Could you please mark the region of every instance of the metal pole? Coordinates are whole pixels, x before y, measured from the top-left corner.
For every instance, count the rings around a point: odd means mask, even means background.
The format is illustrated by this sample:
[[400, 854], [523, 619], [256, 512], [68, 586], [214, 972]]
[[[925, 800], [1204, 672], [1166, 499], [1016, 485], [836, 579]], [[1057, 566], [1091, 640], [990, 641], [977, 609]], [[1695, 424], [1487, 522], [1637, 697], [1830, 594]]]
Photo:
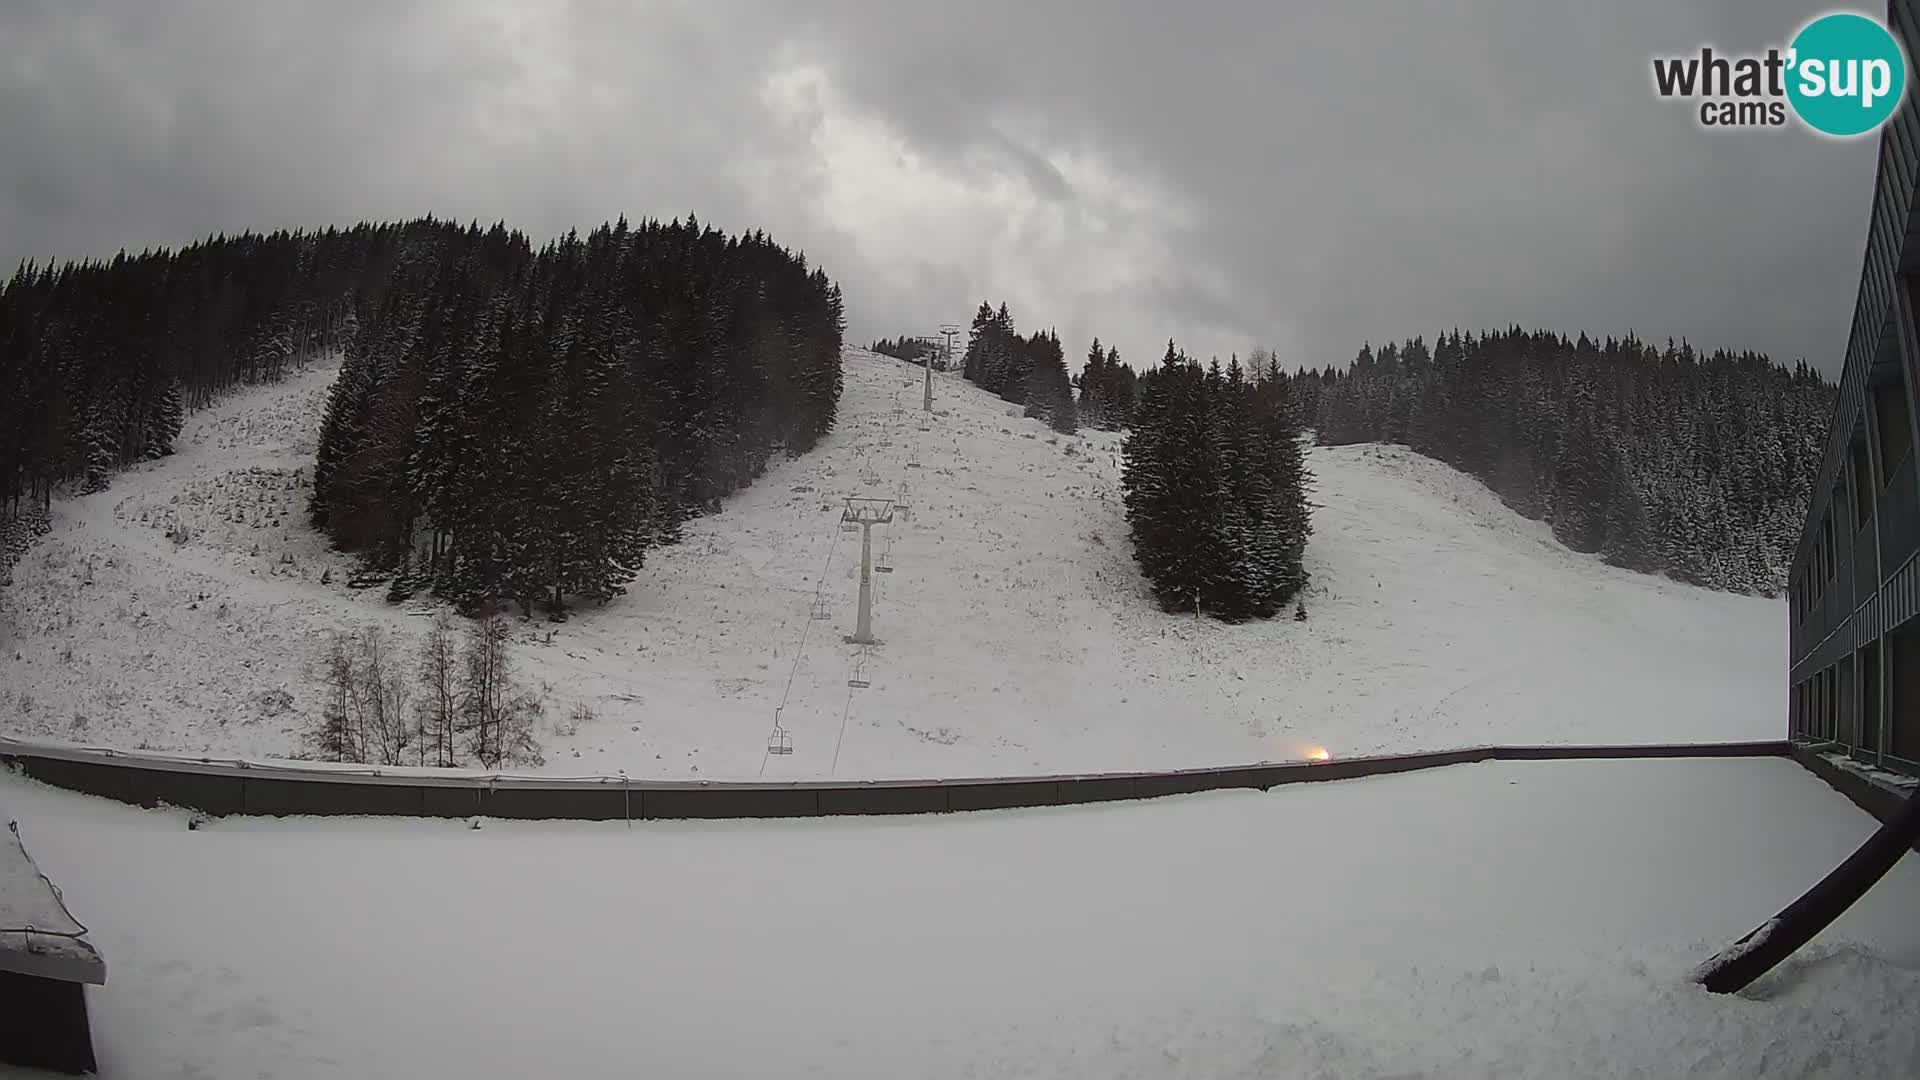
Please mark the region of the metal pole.
[[1832, 872], [1767, 922], [1697, 968], [1693, 978], [1713, 993], [1733, 993], [1742, 989], [1804, 945], [1850, 907], [1890, 870], [1920, 838], [1920, 792], [1915, 793], [1852, 855]]
[[933, 401], [932, 363], [932, 350], [930, 346], [925, 357], [925, 381], [923, 403], [923, 411], [931, 413]]
[[857, 623], [852, 642], [860, 644], [873, 644], [871, 629], [871, 547], [870, 542], [871, 522], [862, 521], [862, 555]]

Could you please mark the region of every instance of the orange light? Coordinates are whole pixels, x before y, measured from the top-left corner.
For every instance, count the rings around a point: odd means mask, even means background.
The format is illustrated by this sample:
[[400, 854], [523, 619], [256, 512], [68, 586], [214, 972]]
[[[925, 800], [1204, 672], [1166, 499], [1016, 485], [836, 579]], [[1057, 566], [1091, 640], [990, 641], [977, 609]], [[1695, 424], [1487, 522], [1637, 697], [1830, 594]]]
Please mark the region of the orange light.
[[1330, 753], [1325, 747], [1315, 747], [1309, 749], [1306, 756], [1309, 760], [1322, 762], [1330, 760]]

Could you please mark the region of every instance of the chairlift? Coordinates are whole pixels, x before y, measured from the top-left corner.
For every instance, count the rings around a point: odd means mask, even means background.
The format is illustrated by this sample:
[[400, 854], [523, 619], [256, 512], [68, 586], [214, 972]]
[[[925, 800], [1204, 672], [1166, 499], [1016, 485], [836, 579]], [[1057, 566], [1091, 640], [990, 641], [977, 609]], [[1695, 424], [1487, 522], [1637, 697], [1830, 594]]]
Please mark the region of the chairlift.
[[883, 552], [875, 561], [874, 570], [879, 573], [892, 573], [894, 568], [887, 553]]
[[767, 753], [773, 755], [791, 755], [793, 751], [791, 735], [784, 729], [776, 725], [770, 734], [767, 745]]
[[816, 621], [825, 620], [831, 618], [831, 608], [825, 596], [816, 596], [812, 602], [809, 611], [809, 618]]
[[911, 453], [905, 465], [910, 468], [918, 468], [922, 467], [917, 450]]
[[859, 474], [859, 478], [862, 483], [870, 485], [878, 484], [880, 480], [879, 474], [869, 466], [862, 469]]

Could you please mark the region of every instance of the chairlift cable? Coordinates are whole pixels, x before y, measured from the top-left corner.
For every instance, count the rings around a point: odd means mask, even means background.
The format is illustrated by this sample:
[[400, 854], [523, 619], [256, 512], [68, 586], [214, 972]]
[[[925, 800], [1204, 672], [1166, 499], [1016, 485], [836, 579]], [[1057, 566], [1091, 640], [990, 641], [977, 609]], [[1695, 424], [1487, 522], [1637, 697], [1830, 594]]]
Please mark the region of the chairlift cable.
[[[804, 655], [805, 642], [814, 621], [809, 611], [809, 617], [803, 621], [801, 634], [780, 703], [776, 708], [775, 729], [780, 727], [778, 717], [790, 699], [791, 688], [797, 676], [797, 671]], [[823, 595], [825, 580], [831, 569], [833, 554], [837, 547], [840, 530], [837, 524], [829, 536], [829, 546], [815, 590], [816, 599]], [[764, 749], [760, 773], [763, 777], [766, 765], [771, 755], [772, 731], [767, 745]]]

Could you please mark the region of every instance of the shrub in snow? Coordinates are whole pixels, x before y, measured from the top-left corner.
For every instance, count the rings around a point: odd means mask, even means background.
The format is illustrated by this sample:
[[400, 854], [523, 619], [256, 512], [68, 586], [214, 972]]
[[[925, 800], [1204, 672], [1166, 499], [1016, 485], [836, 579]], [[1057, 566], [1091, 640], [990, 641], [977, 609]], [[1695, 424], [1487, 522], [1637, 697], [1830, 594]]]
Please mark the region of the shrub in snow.
[[495, 614], [474, 621], [469, 629], [464, 654], [463, 717], [469, 731], [468, 749], [482, 765], [491, 768], [506, 764], [540, 764], [541, 758], [533, 733], [533, 725], [545, 708], [536, 697], [519, 689], [514, 683], [509, 643], [511, 630], [505, 617]]
[[358, 633], [338, 632], [330, 639], [323, 662], [326, 699], [319, 727], [310, 734], [310, 740], [323, 757], [337, 761], [396, 765], [418, 760], [417, 726], [406, 708], [411, 692], [397, 653], [378, 627], [365, 627]]
[[418, 695], [416, 709], [417, 757], [418, 763], [449, 767], [457, 763], [456, 743], [462, 715], [459, 651], [452, 618], [444, 612], [437, 616], [422, 643], [417, 660]]
[[562, 737], [571, 737], [577, 735], [581, 727], [593, 724], [597, 719], [597, 715], [591, 707], [584, 703], [575, 703], [565, 720], [556, 722], [554, 726], [555, 734]]
[[292, 708], [292, 696], [285, 688], [274, 688], [261, 693], [258, 700], [261, 716], [269, 718], [280, 716]]

